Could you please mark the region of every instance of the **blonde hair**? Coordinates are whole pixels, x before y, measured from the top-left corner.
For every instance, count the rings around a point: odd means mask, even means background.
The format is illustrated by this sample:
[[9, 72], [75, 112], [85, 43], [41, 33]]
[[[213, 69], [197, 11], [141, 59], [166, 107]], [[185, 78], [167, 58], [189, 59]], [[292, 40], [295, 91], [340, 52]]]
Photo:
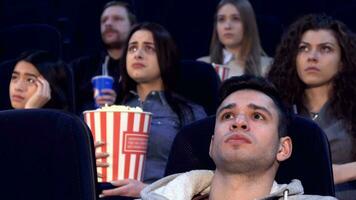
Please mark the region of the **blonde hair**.
[[218, 37], [217, 30], [217, 14], [220, 9], [226, 4], [230, 4], [236, 7], [239, 12], [242, 23], [243, 29], [243, 34], [240, 55], [241, 60], [243, 60], [245, 65], [244, 70], [244, 74], [258, 75], [262, 75], [261, 64], [261, 56], [266, 55], [261, 46], [254, 11], [249, 1], [247, 0], [223, 0], [219, 2], [217, 7], [215, 16], [213, 32], [210, 47], [210, 54], [211, 62], [218, 63], [223, 63], [223, 50], [224, 46], [221, 42]]

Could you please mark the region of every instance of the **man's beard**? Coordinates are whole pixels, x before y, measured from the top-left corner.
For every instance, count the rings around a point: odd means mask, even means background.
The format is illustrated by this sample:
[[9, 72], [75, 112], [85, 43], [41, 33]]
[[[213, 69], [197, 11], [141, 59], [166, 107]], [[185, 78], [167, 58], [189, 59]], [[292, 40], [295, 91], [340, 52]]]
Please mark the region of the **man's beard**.
[[[105, 48], [108, 49], [122, 49], [125, 43], [125, 40], [122, 38], [123, 36], [120, 32], [112, 29], [107, 29], [109, 30], [105, 30], [105, 31], [102, 35], [102, 40]], [[110, 31], [114, 31], [115, 32], [117, 36], [115, 41], [113, 41], [109, 42], [105, 41], [105, 34]]]
[[225, 172], [228, 172], [234, 174], [252, 174], [267, 170], [273, 166], [274, 162], [274, 160], [270, 159], [266, 158], [268, 159], [262, 158], [264, 159], [255, 159], [251, 158], [253, 159], [248, 159], [232, 162], [230, 163], [228, 162], [220, 166]]
[[104, 46], [105, 48], [109, 50], [112, 49], [122, 49], [124, 47], [125, 43], [124, 41], [118, 41], [107, 43], [104, 41], [103, 40]]
[[265, 152], [261, 155], [258, 156], [244, 155], [239, 151], [240, 155], [236, 155], [237, 152], [232, 152], [229, 154], [224, 154], [220, 151], [219, 156], [213, 153], [213, 159], [217, 167], [226, 172], [234, 174], [252, 174], [256, 172], [266, 171], [274, 165], [275, 161], [275, 157], [277, 153], [278, 149], [277, 147], [271, 147], [272, 149]]

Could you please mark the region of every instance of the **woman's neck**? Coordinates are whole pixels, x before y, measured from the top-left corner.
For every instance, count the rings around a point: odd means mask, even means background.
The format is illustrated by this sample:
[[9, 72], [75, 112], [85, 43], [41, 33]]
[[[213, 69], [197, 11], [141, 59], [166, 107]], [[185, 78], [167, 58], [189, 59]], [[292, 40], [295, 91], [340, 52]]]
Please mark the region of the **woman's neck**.
[[141, 101], [145, 101], [146, 98], [149, 93], [153, 91], [160, 91], [164, 90], [163, 83], [161, 79], [160, 80], [150, 83], [141, 83], [137, 84], [137, 92]]
[[332, 86], [330, 85], [326, 85], [324, 86], [307, 88], [305, 91], [304, 96], [304, 104], [308, 110], [310, 112], [315, 113], [319, 113], [321, 109], [329, 99], [329, 95], [332, 88]]
[[225, 45], [225, 49], [232, 53], [236, 56], [240, 54], [241, 49], [241, 45], [236, 45], [234, 46], [228, 46], [230, 47], [226, 46]]
[[241, 57], [241, 46], [239, 45], [231, 47], [225, 47], [226, 50], [234, 55], [236, 62], [242, 66], [243, 66], [244, 62], [242, 58]]

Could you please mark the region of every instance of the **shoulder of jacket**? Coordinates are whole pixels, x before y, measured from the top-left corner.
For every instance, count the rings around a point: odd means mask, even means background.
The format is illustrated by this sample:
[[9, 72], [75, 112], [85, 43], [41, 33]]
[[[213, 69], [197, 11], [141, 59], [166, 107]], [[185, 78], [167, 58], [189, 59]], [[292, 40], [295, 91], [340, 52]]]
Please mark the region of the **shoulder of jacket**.
[[210, 56], [205, 56], [198, 58], [197, 61], [203, 61], [201, 62], [211, 63], [211, 59]]

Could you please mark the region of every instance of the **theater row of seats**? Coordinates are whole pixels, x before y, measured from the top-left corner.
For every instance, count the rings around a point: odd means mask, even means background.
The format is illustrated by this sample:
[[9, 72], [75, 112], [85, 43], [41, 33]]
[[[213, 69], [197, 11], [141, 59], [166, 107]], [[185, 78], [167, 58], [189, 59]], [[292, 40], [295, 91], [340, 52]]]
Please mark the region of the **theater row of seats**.
[[[92, 200], [97, 199], [99, 192], [95, 165], [93, 139], [88, 128], [80, 118], [71, 114], [54, 110], [34, 109], [32, 110], [14, 110], [0, 111], [0, 155], [3, 163], [0, 167], [3, 174], [0, 186], [1, 199], [8, 199], [23, 200], [27, 199], [50, 200], [58, 200], [62, 199], [71, 200]], [[288, 130], [293, 141], [293, 150], [291, 158], [281, 164], [276, 177], [279, 183], [286, 183], [295, 178], [302, 180], [305, 194], [334, 195], [334, 188], [329, 146], [326, 136], [318, 126], [311, 121], [295, 116]], [[214, 169], [215, 167], [208, 154], [211, 136], [214, 131], [214, 115], [194, 123], [184, 128], [178, 133], [173, 145], [167, 166], [166, 175], [197, 169]], [[129, 199], [127, 198], [109, 198], [113, 199]]]

